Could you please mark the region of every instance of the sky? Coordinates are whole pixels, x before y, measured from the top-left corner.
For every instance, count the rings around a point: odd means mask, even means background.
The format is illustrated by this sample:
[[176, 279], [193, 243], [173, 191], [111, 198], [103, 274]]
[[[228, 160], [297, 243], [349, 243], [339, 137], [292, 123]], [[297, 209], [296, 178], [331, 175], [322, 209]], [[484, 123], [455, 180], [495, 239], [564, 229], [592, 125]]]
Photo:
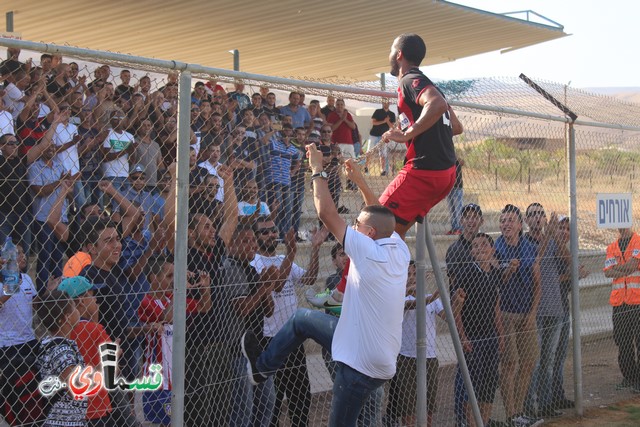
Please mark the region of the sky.
[[640, 0], [451, 0], [452, 2], [496, 13], [501, 13], [525, 10], [532, 10], [564, 26], [564, 32], [571, 35], [563, 38], [502, 54], [497, 52], [475, 56], [440, 65], [425, 67], [426, 74], [432, 78], [449, 80], [476, 77], [517, 77], [521, 72], [530, 77], [566, 84], [571, 81], [571, 86], [579, 88], [626, 87], [640, 87], [640, 50], [637, 45], [640, 40]]

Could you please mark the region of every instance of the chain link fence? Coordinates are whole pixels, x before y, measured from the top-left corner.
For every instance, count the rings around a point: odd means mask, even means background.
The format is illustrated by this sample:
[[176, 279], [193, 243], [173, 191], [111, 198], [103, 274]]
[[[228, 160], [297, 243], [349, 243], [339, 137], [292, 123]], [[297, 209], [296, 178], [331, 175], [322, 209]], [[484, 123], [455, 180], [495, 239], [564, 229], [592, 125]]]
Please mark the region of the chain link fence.
[[[0, 116], [2, 163], [1, 242], [10, 236], [18, 248], [20, 290], [0, 297], [0, 366], [3, 421], [9, 425], [39, 425], [45, 418], [74, 425], [169, 425], [184, 401], [184, 426], [326, 426], [331, 406], [333, 366], [330, 355], [314, 342], [305, 343], [267, 383], [251, 386], [239, 345], [240, 334], [249, 328], [267, 344], [299, 307], [311, 307], [339, 282], [346, 257], [340, 245], [320, 227], [314, 208], [304, 146], [314, 142], [323, 153], [334, 203], [350, 224], [364, 204], [355, 186], [344, 178], [343, 160], [355, 157], [375, 193], [380, 194], [402, 167], [405, 149], [401, 144], [377, 144], [370, 118], [391, 116], [379, 103], [385, 96], [394, 104], [395, 82], [387, 81], [388, 94], [379, 92], [373, 84], [342, 86], [258, 76], [173, 63], [173, 67], [146, 59], [80, 51], [60, 57], [23, 50], [19, 56], [4, 62]], [[620, 237], [617, 231], [596, 229], [596, 193], [634, 193], [640, 126], [638, 106], [549, 82], [536, 82], [580, 117], [575, 125], [577, 218], [569, 218], [569, 125], [553, 106], [520, 79], [499, 78], [439, 83], [465, 128], [455, 139], [461, 181], [428, 216], [440, 269], [447, 279], [457, 330], [483, 419], [522, 422], [557, 416], [556, 411], [572, 411], [574, 397], [583, 395], [577, 409], [625, 399], [639, 389], [639, 365], [629, 349], [640, 349], [638, 299], [612, 309], [609, 300], [613, 281], [604, 270], [606, 247]], [[397, 376], [370, 396], [357, 422], [362, 426], [415, 425], [421, 409], [433, 425], [474, 425], [451, 335], [445, 322], [431, 263], [427, 275], [426, 340], [416, 343], [416, 277], [411, 266]], [[421, 345], [427, 351], [427, 408], [416, 408], [418, 356]], [[578, 258], [579, 328], [572, 328], [571, 263]], [[571, 341], [576, 330], [582, 336], [582, 366], [575, 367]], [[576, 221], [580, 248], [576, 258], [568, 247], [571, 221]], [[173, 358], [174, 330], [184, 342], [184, 359]], [[583, 370], [582, 392], [575, 392], [575, 371]], [[188, 150], [188, 173], [175, 161]], [[186, 252], [186, 274], [180, 271], [180, 244]], [[414, 254], [417, 244], [414, 232], [405, 239]], [[634, 236], [627, 248], [633, 259], [638, 255]], [[625, 289], [632, 295], [636, 279], [629, 279]], [[76, 364], [92, 369], [74, 371]], [[182, 335], [180, 318], [187, 323]]]

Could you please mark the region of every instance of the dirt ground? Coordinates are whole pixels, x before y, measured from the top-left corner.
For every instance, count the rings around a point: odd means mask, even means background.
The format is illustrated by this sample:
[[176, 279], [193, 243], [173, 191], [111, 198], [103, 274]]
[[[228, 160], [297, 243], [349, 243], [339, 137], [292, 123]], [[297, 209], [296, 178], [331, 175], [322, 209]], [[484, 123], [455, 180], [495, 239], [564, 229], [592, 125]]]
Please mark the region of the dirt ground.
[[610, 405], [604, 408], [591, 408], [586, 411], [584, 417], [580, 418], [574, 417], [567, 417], [551, 422], [545, 423], [545, 425], [552, 427], [579, 426], [584, 427], [599, 427], [603, 426], [622, 427], [636, 427], [640, 425], [640, 396], [636, 398], [616, 404]]

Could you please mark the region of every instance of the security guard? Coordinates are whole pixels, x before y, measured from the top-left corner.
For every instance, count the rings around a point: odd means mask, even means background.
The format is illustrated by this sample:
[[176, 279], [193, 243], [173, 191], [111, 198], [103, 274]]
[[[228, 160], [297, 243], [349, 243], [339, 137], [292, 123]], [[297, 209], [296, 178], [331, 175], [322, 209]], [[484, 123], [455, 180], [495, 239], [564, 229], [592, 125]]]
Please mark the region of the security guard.
[[629, 228], [619, 229], [619, 239], [608, 246], [606, 256], [604, 271], [605, 276], [613, 279], [610, 297], [610, 303], [613, 307], [613, 328], [614, 340], [619, 349], [618, 362], [624, 380], [617, 386], [618, 390], [629, 388], [633, 388], [635, 392], [640, 392], [640, 248], [640, 236]]

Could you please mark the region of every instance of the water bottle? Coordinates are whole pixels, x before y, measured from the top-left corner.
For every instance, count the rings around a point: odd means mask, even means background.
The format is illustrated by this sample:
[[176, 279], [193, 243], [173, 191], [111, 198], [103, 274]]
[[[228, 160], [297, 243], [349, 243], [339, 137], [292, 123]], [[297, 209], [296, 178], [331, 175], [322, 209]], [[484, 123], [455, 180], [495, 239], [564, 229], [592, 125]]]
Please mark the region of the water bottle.
[[5, 262], [2, 271], [3, 286], [2, 290], [4, 295], [12, 295], [18, 292], [20, 288], [20, 273], [18, 265], [18, 252], [17, 248], [13, 243], [11, 237], [7, 237], [4, 245], [2, 249], [2, 257]]

